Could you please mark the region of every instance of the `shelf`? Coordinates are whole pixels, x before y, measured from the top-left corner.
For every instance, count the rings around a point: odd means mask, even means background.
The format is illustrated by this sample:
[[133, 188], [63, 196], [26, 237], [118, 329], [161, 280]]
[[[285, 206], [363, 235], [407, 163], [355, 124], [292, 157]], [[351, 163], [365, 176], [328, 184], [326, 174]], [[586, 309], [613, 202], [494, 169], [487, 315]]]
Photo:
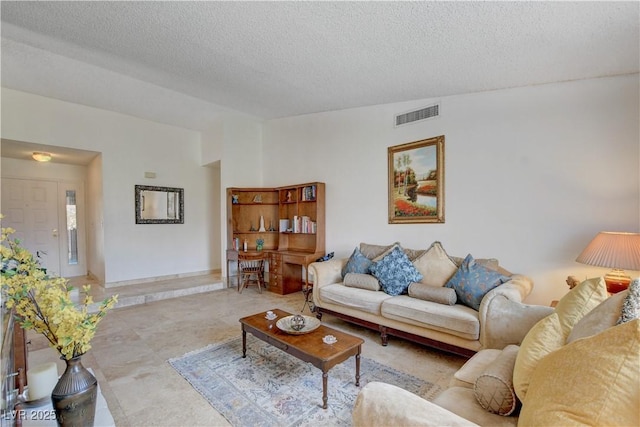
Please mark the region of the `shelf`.
[[233, 234], [274, 234], [278, 233], [278, 231], [233, 231]]
[[275, 202], [275, 203], [268, 202], [270, 203], [263, 203], [252, 202], [248, 203], [232, 203], [232, 206], [261, 206], [265, 205], [276, 206], [280, 203]]

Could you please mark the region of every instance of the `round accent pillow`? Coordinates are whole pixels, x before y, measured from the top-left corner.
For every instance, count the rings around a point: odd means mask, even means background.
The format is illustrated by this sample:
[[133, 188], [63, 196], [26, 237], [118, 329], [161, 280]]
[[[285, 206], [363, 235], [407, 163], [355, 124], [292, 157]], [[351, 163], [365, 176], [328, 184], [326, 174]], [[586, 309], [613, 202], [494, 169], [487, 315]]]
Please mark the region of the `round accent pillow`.
[[474, 386], [474, 393], [479, 404], [487, 411], [504, 416], [512, 415], [519, 406], [519, 401], [515, 392], [512, 379], [515, 362], [519, 349], [518, 345], [508, 345], [476, 380]]

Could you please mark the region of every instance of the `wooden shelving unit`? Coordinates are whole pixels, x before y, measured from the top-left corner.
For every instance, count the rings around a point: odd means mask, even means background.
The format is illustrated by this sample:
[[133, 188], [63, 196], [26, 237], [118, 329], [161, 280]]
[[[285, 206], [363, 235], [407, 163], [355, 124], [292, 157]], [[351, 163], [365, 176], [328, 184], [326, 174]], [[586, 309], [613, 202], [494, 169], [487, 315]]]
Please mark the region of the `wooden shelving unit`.
[[[237, 260], [238, 250], [243, 251], [245, 239], [248, 251], [256, 251], [256, 241], [259, 237], [264, 240], [263, 250], [269, 252], [269, 260], [268, 289], [279, 294], [288, 294], [302, 289], [302, 268], [325, 254], [325, 184], [317, 182], [274, 188], [227, 188], [227, 269], [230, 261]], [[261, 215], [264, 219], [265, 231], [259, 231]], [[281, 224], [281, 220], [286, 220], [286, 224]]]

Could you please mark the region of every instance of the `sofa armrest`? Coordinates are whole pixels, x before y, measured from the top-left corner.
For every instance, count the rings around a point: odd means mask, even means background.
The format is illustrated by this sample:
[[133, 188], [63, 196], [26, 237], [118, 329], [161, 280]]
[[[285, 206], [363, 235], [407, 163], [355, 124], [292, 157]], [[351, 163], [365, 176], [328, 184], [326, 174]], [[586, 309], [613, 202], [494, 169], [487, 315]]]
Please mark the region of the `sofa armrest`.
[[333, 259], [322, 262], [316, 262], [309, 264], [308, 268], [310, 273], [313, 277], [313, 284], [314, 288], [320, 288], [326, 285], [336, 283], [342, 282], [342, 274], [341, 276], [342, 269], [346, 264], [348, 260], [347, 258], [343, 259]]
[[478, 426], [473, 423], [412, 393], [393, 385], [380, 382], [371, 382], [364, 386], [358, 394], [352, 414], [353, 427], [365, 427], [412, 426]]
[[526, 334], [539, 320], [547, 316], [553, 312], [553, 308], [544, 306], [523, 304], [522, 302], [529, 294], [534, 286], [530, 278], [520, 275], [513, 275], [510, 281], [491, 290], [482, 300], [479, 311], [480, 331], [480, 341], [483, 348], [492, 348], [501, 349], [510, 344], [519, 345]]

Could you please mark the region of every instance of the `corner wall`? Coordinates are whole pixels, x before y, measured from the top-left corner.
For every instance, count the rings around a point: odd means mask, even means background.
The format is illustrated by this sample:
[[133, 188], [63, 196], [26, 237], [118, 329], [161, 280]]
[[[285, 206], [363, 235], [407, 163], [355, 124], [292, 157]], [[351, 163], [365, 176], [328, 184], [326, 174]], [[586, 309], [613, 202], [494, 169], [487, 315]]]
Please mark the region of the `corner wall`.
[[[449, 254], [464, 257], [468, 252], [477, 258], [496, 257], [508, 270], [532, 276], [536, 287], [527, 302], [546, 305], [569, 291], [564, 281], [569, 274], [582, 278], [606, 274], [606, 270], [576, 263], [575, 258], [600, 230], [640, 232], [640, 172], [639, 75], [620, 76], [415, 101], [314, 114], [268, 121], [264, 127], [264, 186], [319, 180], [326, 183], [327, 251], [336, 251], [336, 256], [345, 257], [361, 242], [385, 244], [397, 241], [410, 248], [426, 248], [435, 240], [441, 241]], [[445, 224], [387, 224], [387, 147], [445, 134]], [[395, 115], [430, 105], [438, 100], [441, 104], [440, 117], [396, 128], [393, 123]]]

